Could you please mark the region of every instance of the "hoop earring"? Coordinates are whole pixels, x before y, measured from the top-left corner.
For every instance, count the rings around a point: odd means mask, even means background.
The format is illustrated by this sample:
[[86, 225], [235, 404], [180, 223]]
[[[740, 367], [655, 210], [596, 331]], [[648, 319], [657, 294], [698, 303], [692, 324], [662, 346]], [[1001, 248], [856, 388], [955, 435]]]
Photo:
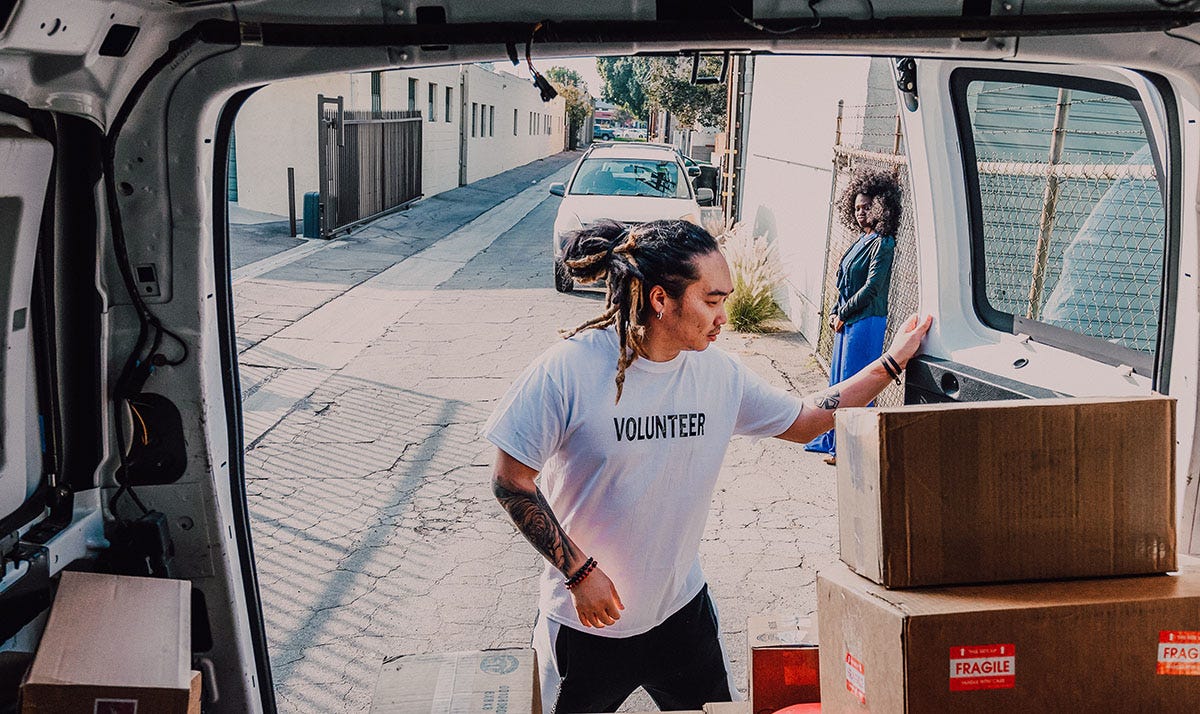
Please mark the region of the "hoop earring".
[[661, 320], [663, 316], [663, 311], [662, 313], [661, 311], [657, 313], [657, 319]]

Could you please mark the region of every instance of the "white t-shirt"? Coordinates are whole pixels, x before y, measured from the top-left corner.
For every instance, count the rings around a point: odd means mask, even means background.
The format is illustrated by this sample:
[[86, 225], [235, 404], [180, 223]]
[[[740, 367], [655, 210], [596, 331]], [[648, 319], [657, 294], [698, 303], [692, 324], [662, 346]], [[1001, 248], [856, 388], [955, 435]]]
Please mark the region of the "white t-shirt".
[[514, 458], [541, 473], [539, 486], [567, 534], [611, 579], [625, 607], [615, 625], [597, 629], [583, 628], [559, 571], [547, 563], [540, 585], [540, 610], [554, 621], [601, 636], [625, 637], [643, 633], [663, 622], [698, 593], [705, 583], [697, 553], [720, 467], [731, 435], [777, 436], [790, 426], [801, 411], [800, 399], [772, 386], [718, 348], [681, 352], [675, 359], [659, 363], [639, 358], [627, 369], [621, 402], [615, 405], [618, 344], [614, 329], [586, 331], [549, 349], [515, 381], [484, 427], [483, 436]]

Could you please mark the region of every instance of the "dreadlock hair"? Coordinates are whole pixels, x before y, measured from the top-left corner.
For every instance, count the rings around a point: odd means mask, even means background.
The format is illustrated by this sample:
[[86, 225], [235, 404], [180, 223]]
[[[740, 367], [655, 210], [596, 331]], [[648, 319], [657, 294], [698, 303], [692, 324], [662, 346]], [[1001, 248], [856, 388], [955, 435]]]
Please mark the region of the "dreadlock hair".
[[860, 228], [855, 217], [854, 205], [857, 195], [863, 195], [872, 200], [868, 211], [868, 219], [874, 226], [875, 232], [883, 236], [896, 237], [902, 213], [901, 200], [901, 189], [898, 181], [891, 173], [860, 170], [854, 174], [849, 184], [840, 195], [837, 207], [838, 216], [843, 225], [853, 232], [858, 232]]
[[606, 280], [605, 312], [572, 330], [561, 332], [565, 339], [587, 329], [603, 329], [615, 324], [619, 342], [616, 402], [620, 400], [627, 367], [639, 356], [645, 356], [643, 344], [650, 315], [649, 292], [657, 284], [673, 299], [680, 299], [688, 286], [699, 277], [694, 258], [719, 250], [717, 241], [703, 228], [682, 220], [659, 220], [627, 227], [615, 221], [604, 220], [567, 235], [563, 261], [570, 275], [582, 285]]

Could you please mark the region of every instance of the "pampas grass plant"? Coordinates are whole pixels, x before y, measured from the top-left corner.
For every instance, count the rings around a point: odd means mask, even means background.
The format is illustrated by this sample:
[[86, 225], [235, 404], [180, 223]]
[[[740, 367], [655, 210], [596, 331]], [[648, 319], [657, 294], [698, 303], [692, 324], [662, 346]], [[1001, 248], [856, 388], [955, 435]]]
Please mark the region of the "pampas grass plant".
[[754, 235], [752, 229], [743, 223], [734, 226], [720, 238], [732, 275], [734, 291], [726, 302], [729, 325], [735, 331], [749, 333], [777, 332], [780, 328], [774, 323], [786, 316], [774, 298], [774, 292], [784, 282], [775, 246], [768, 243], [764, 237]]

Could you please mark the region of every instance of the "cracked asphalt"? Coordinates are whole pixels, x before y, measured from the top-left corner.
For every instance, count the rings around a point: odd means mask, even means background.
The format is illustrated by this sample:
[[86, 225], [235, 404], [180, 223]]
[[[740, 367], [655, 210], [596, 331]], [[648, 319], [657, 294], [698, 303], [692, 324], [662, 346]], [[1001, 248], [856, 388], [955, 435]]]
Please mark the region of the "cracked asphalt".
[[[599, 312], [603, 295], [591, 289], [563, 295], [552, 290], [549, 238], [557, 203], [544, 188], [579, 157], [568, 152], [421, 202], [406, 212], [382, 218], [327, 248], [234, 285], [246, 435], [246, 471], [255, 551], [277, 698], [281, 712], [366, 712], [384, 656], [529, 645], [541, 561], [492, 498], [489, 482], [493, 448], [477, 435], [494, 403], [528, 362], [558, 338], [558, 329], [572, 327]], [[748, 615], [767, 613], [814, 614], [816, 571], [837, 559], [834, 470], [793, 444], [737, 438], [727, 453], [701, 550], [736, 680], [746, 685], [745, 625]], [[806, 393], [826, 382], [805, 341], [792, 331], [762, 336], [723, 334], [716, 345], [736, 354], [775, 384]], [[655, 708], [640, 690], [622, 708], [626, 711]]]

